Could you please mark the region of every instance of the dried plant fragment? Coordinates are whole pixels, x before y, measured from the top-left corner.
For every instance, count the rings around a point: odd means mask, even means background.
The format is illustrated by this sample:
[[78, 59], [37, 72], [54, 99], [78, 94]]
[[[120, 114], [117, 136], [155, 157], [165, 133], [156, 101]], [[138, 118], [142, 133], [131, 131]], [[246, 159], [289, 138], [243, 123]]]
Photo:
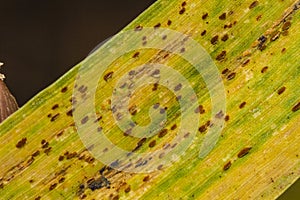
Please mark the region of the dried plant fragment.
[[[10, 92], [3, 80], [4, 80], [4, 75], [0, 74], [0, 123], [5, 120], [8, 116], [15, 112], [18, 108], [18, 105], [14, 97]], [[2, 64], [3, 66], [3, 63], [0, 63], [0, 68]]]

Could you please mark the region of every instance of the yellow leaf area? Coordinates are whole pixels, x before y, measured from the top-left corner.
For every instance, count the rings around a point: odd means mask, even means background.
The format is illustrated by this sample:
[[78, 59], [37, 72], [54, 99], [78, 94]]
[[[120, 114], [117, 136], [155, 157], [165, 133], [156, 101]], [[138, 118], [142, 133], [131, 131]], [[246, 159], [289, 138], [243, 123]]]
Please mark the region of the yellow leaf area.
[[[209, 130], [214, 127], [209, 90], [202, 76], [184, 59], [169, 52], [155, 49], [141, 49], [128, 52], [112, 62], [101, 76], [93, 66], [85, 66], [87, 62], [80, 63], [65, 75], [36, 96], [0, 125], [0, 162], [0, 199], [190, 199], [274, 199], [284, 192], [288, 187], [300, 177], [300, 92], [299, 28], [300, 24], [299, 1], [195, 1], [159, 0], [137, 18], [123, 30], [141, 31], [147, 27], [159, 30], [165, 28], [177, 31], [197, 41], [209, 54], [217, 67], [225, 88], [226, 98], [226, 112], [219, 115], [224, 120], [225, 126], [213, 150], [203, 158], [199, 158], [200, 147]], [[148, 111], [157, 106], [157, 111], [166, 114], [168, 120], [157, 134], [145, 139], [133, 137], [127, 132], [119, 128], [113, 112], [111, 97], [115, 86], [124, 75], [146, 63], [157, 63], [167, 65], [187, 78], [197, 96], [188, 96], [194, 102], [187, 112], [194, 116], [200, 116], [199, 125], [191, 123], [188, 127], [198, 129], [193, 142], [179, 158], [170, 165], [160, 165], [150, 173], [139, 173], [119, 171], [104, 164], [90, 153], [99, 146], [86, 146], [79, 136], [75, 125], [89, 123], [97, 124], [99, 133], [103, 133], [113, 144], [129, 152], [144, 153], [177, 146], [171, 143], [181, 125], [179, 97], [169, 88], [153, 83], [140, 87], [131, 96], [128, 107], [132, 121], [141, 126], [145, 126], [152, 122]], [[89, 79], [98, 83], [96, 93], [94, 97], [97, 119], [83, 118], [78, 122], [73, 118], [77, 110], [71, 107], [87, 97], [85, 85], [78, 85], [75, 79], [79, 72], [95, 74]], [[105, 50], [114, 42], [114, 38], [91, 55], [91, 60], [101, 67], [105, 59], [112, 57], [111, 53], [101, 54], [101, 48]], [[143, 39], [136, 41], [142, 45], [151, 42], [146, 34]], [[71, 98], [75, 91], [83, 94], [78, 98]], [[99, 150], [104, 153], [111, 151], [106, 146]], [[141, 165], [140, 161], [130, 164], [137, 168]], [[126, 48], [134, 44], [123, 42]], [[181, 52], [189, 50], [187, 45]], [[157, 156], [164, 159], [163, 153]], [[192, 137], [186, 133], [185, 138]], [[162, 38], [157, 44], [167, 38]]]

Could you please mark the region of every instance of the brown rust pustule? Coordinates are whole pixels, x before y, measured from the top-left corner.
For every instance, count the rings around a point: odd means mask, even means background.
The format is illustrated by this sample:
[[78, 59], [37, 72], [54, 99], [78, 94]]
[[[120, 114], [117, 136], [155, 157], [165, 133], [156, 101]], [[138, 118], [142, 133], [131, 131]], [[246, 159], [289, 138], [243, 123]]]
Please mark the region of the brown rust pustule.
[[248, 154], [249, 152], [252, 148], [253, 147], [246, 147], [242, 149], [238, 154], [238, 158], [241, 158]]
[[223, 167], [224, 172], [225, 171], [228, 170], [231, 166], [232, 162], [231, 164], [231, 161], [228, 161]]

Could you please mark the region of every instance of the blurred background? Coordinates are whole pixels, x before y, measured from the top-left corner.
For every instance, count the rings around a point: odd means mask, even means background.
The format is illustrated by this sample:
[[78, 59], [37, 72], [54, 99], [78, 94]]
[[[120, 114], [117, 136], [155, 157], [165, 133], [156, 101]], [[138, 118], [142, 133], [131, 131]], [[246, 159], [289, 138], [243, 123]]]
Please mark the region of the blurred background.
[[[7, 77], [5, 81], [20, 105], [22, 105], [41, 90], [48, 86], [70, 69], [73, 66], [86, 57], [90, 51], [102, 41], [114, 35], [124, 27], [156, 0], [144, 0], [116, 1], [90, 0], [86, 1], [72, 0], [50, 0], [46, 1], [30, 0], [23, 1], [17, 0], [0, 0], [0, 61], [6, 63], [1, 70]], [[281, 200], [295, 199], [300, 198], [300, 180], [279, 198]]]

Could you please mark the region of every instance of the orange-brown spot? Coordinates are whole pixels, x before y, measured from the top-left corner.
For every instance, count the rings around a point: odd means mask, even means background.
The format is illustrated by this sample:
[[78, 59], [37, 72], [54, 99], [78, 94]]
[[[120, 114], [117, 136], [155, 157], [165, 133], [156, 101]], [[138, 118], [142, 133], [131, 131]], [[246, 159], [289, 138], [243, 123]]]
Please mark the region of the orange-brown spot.
[[201, 36], [207, 35], [206, 34], [206, 32], [208, 31], [204, 30], [201, 32]]
[[219, 54], [217, 55], [216, 60], [219, 61], [224, 60], [226, 56], [226, 51], [224, 50]]
[[246, 102], [242, 102], [239, 106], [240, 109], [244, 108], [246, 104]]
[[184, 7], [179, 11], [180, 16], [181, 15], [184, 14], [186, 10]]
[[158, 134], [159, 139], [160, 138], [163, 137], [167, 134], [168, 130], [166, 129], [162, 129]]
[[282, 87], [277, 91], [278, 95], [281, 95], [286, 89], [286, 87], [282, 86], [284, 87]]
[[104, 79], [106, 82], [110, 79], [112, 78], [114, 72], [109, 72], [104, 75]]
[[218, 43], [219, 36], [217, 34], [216, 36], [212, 37], [211, 41], [210, 41], [212, 45], [214, 45]]
[[221, 40], [224, 42], [228, 40], [229, 38], [228, 34], [226, 34], [222, 36]]
[[208, 17], [208, 13], [204, 13], [202, 16], [203, 21], [204, 20]]
[[226, 18], [226, 13], [224, 13], [220, 15], [219, 18], [221, 20], [225, 20]]
[[249, 7], [249, 9], [252, 9], [258, 5], [260, 3], [257, 1], [255, 1], [252, 3], [251, 4]]
[[148, 146], [151, 148], [155, 146], [156, 144], [156, 140], [154, 140], [150, 142]]
[[228, 170], [231, 166], [231, 161], [228, 161], [223, 167], [224, 172], [225, 171]]
[[263, 73], [267, 72], [268, 68], [268, 66], [266, 66], [261, 69], [261, 73]]
[[58, 183], [54, 183], [50, 185], [49, 189], [50, 191], [56, 188], [57, 184]]
[[243, 149], [238, 153], [238, 158], [241, 158], [248, 154], [249, 152], [252, 148], [253, 147], [247, 147]]
[[27, 141], [27, 138], [22, 138], [16, 145], [17, 148], [21, 148], [24, 147]]
[[150, 176], [148, 176], [150, 175], [146, 176], [143, 178], [143, 182], [148, 182], [150, 180]]
[[201, 125], [203, 126], [200, 126], [198, 130], [199, 130], [200, 133], [204, 133], [207, 129], [207, 126], [205, 125]]
[[237, 73], [233, 72], [231, 73], [227, 76], [227, 80], [231, 80], [235, 78], [236, 74]]
[[300, 110], [300, 102], [298, 102], [292, 109], [293, 112], [295, 112], [299, 110]]

